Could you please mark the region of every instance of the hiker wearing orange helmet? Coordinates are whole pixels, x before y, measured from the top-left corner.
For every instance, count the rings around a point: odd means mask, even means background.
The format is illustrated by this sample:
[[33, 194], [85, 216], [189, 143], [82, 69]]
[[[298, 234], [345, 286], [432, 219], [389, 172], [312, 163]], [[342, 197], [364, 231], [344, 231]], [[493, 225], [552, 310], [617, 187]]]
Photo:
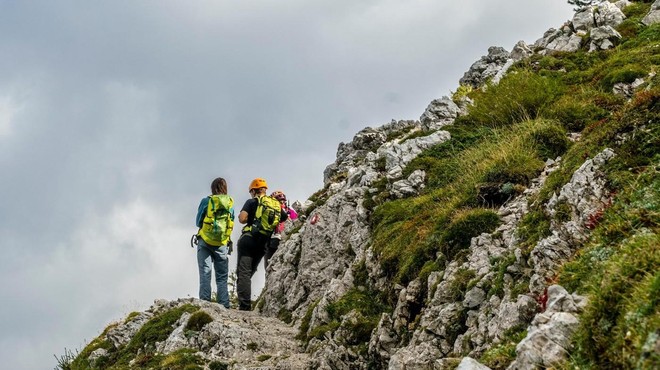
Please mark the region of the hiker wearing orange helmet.
[[238, 258], [237, 267], [237, 292], [239, 304], [239, 310], [251, 310], [251, 278], [256, 271], [265, 253], [267, 245], [273, 232], [275, 231], [279, 224], [288, 218], [288, 214], [282, 209], [278, 200], [267, 195], [267, 182], [261, 178], [254, 178], [249, 186], [250, 199], [246, 201], [238, 216], [239, 223], [245, 224], [242, 230], [242, 234], [237, 243]]
[[[269, 242], [267, 246], [264, 258], [264, 267], [267, 271], [268, 264], [270, 259], [278, 249], [281, 239], [281, 235], [285, 228], [285, 222], [280, 222], [276, 229], [273, 233]], [[289, 207], [286, 196], [282, 191], [279, 190], [272, 193], [271, 196], [279, 201], [282, 209], [288, 214], [288, 220], [296, 220], [298, 217], [297, 213], [294, 209]]]

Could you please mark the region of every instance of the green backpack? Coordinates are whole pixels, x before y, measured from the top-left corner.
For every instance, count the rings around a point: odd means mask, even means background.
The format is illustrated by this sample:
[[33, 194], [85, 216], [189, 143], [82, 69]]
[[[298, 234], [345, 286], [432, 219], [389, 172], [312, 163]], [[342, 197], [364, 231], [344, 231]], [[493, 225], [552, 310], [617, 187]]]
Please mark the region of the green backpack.
[[270, 236], [280, 223], [281, 209], [281, 205], [279, 201], [271, 196], [264, 195], [258, 198], [258, 205], [256, 210], [254, 222], [251, 229], [252, 233], [254, 234], [258, 233], [263, 235]]
[[231, 211], [233, 204], [233, 200], [230, 196], [223, 194], [209, 196], [206, 214], [204, 218], [202, 227], [198, 233], [207, 244], [214, 246], [220, 246], [227, 245], [230, 239], [234, 223]]

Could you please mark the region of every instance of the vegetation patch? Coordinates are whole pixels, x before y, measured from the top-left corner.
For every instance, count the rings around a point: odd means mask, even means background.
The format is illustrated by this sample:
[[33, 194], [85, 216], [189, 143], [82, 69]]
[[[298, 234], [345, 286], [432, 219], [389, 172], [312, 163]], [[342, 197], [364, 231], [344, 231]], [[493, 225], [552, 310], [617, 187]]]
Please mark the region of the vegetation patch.
[[202, 310], [199, 310], [191, 315], [184, 329], [186, 331], [194, 331], [198, 332], [207, 324], [213, 321], [213, 318], [209, 314]]
[[528, 331], [524, 330], [511, 331], [507, 332], [501, 343], [488, 349], [479, 359], [480, 362], [485, 365], [494, 370], [503, 370], [507, 368], [516, 357], [516, 345], [526, 337]]
[[559, 80], [539, 75], [530, 70], [518, 69], [511, 72], [496, 85], [488, 85], [485, 91], [475, 90], [473, 94], [474, 104], [468, 108], [469, 118], [473, 124], [494, 127], [499, 127], [530, 120], [536, 119], [546, 106], [550, 105], [564, 93], [564, 86]]

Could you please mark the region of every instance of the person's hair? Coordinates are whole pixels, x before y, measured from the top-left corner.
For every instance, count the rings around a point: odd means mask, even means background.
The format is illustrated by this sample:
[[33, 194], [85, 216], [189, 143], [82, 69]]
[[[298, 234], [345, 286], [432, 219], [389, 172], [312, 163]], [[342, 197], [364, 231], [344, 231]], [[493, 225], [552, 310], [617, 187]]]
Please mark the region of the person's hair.
[[214, 179], [212, 183], [211, 184], [211, 191], [213, 195], [222, 194], [227, 194], [227, 184], [225, 179], [220, 177], [215, 179]]
[[265, 195], [267, 192], [267, 188], [263, 187], [262, 188], [258, 188], [252, 189], [255, 193], [255, 195]]

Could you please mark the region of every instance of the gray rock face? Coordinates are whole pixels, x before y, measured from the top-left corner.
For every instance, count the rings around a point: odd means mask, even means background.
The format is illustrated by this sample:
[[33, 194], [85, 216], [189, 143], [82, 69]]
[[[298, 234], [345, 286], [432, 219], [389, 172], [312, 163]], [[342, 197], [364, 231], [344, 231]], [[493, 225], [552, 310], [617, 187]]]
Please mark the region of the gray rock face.
[[398, 198], [402, 198], [418, 194], [420, 190], [424, 188], [424, 183], [426, 175], [424, 171], [420, 170], [416, 170], [406, 179], [397, 181], [392, 184], [391, 192], [394, 197]]
[[464, 357], [456, 369], [457, 370], [490, 370], [490, 368], [469, 357]]
[[613, 29], [625, 21], [625, 16], [621, 10], [626, 4], [622, 2], [616, 5], [606, 1], [604, 1], [584, 8], [576, 12], [572, 20], [557, 30], [551, 29], [545, 33], [543, 37], [535, 42], [534, 47], [542, 55], [554, 52], [574, 52], [580, 49], [586, 41], [582, 38], [589, 34], [589, 46], [591, 51], [608, 49], [616, 45], [616, 42], [622, 37]]
[[568, 27], [564, 27], [559, 30], [551, 29], [545, 33], [543, 37], [535, 42], [534, 45], [535, 49], [540, 50], [539, 54], [546, 54], [550, 52], [574, 52], [580, 49], [583, 41], [582, 37], [580, 35], [576, 34]]
[[488, 54], [482, 57], [472, 65], [468, 71], [464, 75], [459, 82], [464, 85], [469, 85], [475, 88], [477, 88], [485, 84], [489, 78], [493, 77], [498, 73], [511, 57], [510, 53], [503, 48], [493, 46], [488, 49]]
[[445, 131], [439, 131], [430, 135], [416, 138], [400, 142], [389, 142], [380, 147], [377, 152], [378, 157], [384, 157], [386, 161], [385, 164], [385, 170], [389, 179], [395, 179], [400, 177], [408, 163], [418, 156], [422, 151], [435, 145], [446, 141], [450, 139], [450, 134]]
[[650, 12], [643, 18], [642, 23], [648, 26], [656, 23], [660, 22], [660, 0], [657, 0], [652, 4]]
[[615, 29], [608, 25], [600, 27], [594, 28], [591, 31], [590, 46], [589, 51], [591, 52], [599, 50], [606, 50], [614, 47], [619, 41], [622, 37]]
[[[502, 224], [493, 234], [483, 234], [472, 239], [467, 259], [465, 263], [451, 262], [444, 272], [431, 274], [427, 283], [431, 295], [407, 346], [398, 348], [392, 344], [399, 341], [397, 328], [403, 327], [403, 323], [393, 324], [402, 316], [390, 317], [384, 314], [376, 331], [379, 336], [372, 336], [370, 352], [385, 360], [390, 369], [427, 368], [439, 368], [436, 361], [449, 355], [466, 356], [483, 352], [493, 340], [497, 340], [507, 330], [530, 322], [538, 310], [538, 305], [535, 299], [528, 295], [512, 296], [509, 284], [503, 287], [503, 298], [489, 293], [497, 265], [493, 265], [493, 261], [499, 261], [515, 255], [517, 245], [516, 226], [527, 211], [527, 200], [539, 191], [547, 176], [558, 167], [559, 162], [551, 162], [542, 176], [532, 182], [532, 186], [521, 195], [503, 206], [498, 211], [502, 218]], [[467, 289], [462, 299], [456, 301], [456, 285], [463, 271], [474, 271], [473, 287]], [[513, 270], [522, 271], [526, 262], [520, 257], [510, 266]], [[407, 303], [401, 297], [394, 312], [400, 312]]]
[[[405, 136], [412, 132], [420, 131], [424, 128], [419, 121], [395, 121], [382, 127], [362, 130], [351, 143], [339, 145], [337, 160], [325, 171], [326, 186], [321, 197], [325, 202], [317, 201], [318, 207], [312, 210], [309, 202], [302, 207], [309, 215], [307, 219], [299, 224], [299, 232], [285, 238], [278, 251], [271, 260], [260, 306], [263, 314], [275, 316], [284, 312], [290, 313], [294, 323], [299, 325], [303, 317], [311, 310], [310, 329], [329, 322], [326, 310], [328, 304], [337, 300], [353, 287], [352, 265], [364, 260], [370, 273], [377, 281], [377, 287], [385, 288], [387, 281], [381, 278], [380, 266], [367, 249], [370, 239], [368, 212], [362, 205], [367, 196], [372, 196], [372, 184], [379, 179], [386, 177], [391, 181], [387, 189], [392, 197], [403, 197], [417, 194], [424, 186], [425, 175], [423, 171], [415, 171], [404, 179], [399, 178], [407, 164], [424, 150], [434, 145], [449, 139], [450, 135], [444, 131], [431, 132], [427, 135], [406, 140]], [[336, 338], [329, 338], [328, 345], [319, 345], [317, 350], [335, 354], [342, 347], [343, 334], [335, 334]], [[448, 124], [456, 107], [446, 102], [435, 106], [443, 106], [445, 110], [438, 109], [433, 111], [434, 117]], [[395, 137], [390, 142], [384, 141], [389, 137]], [[432, 117], [429, 109], [426, 117]], [[342, 357], [350, 356], [347, 351]]]
[[555, 194], [549, 201], [546, 207], [547, 213], [552, 216], [556, 215], [559, 208], [570, 209], [570, 219], [552, 225], [552, 234], [538, 242], [532, 251], [529, 262], [533, 266], [534, 272], [530, 281], [530, 288], [533, 293], [540, 294], [546, 285], [546, 280], [552, 278], [557, 267], [571, 256], [576, 248], [587, 236], [589, 229], [594, 227], [593, 223], [597, 221], [600, 213], [607, 204], [610, 196], [606, 188], [606, 180], [600, 168], [615, 155], [611, 149], [606, 149], [592, 159], [586, 161], [573, 175], [569, 183], [562, 188], [559, 194]]
[[[183, 348], [197, 350], [196, 354], [208, 361], [220, 361], [229, 364], [228, 369], [234, 370], [258, 367], [296, 369], [308, 369], [312, 361], [295, 339], [296, 330], [275, 319], [260, 316], [253, 312], [245, 312], [225, 309], [222, 305], [191, 298], [172, 301], [158, 301], [146, 312], [123, 322], [108, 332], [107, 337], [116, 347], [120, 343], [126, 344], [124, 338], [131, 337], [151, 318], [169, 310], [188, 304], [197, 306], [214, 320], [204, 326], [197, 332], [183, 331], [192, 314], [186, 313], [174, 324], [172, 332], [167, 339], [156, 344], [156, 352], [166, 355]], [[93, 360], [105, 354], [95, 351], [88, 359]], [[267, 361], [262, 359], [268, 357]]]
[[510, 55], [511, 59], [515, 60], [513, 61], [518, 61], [524, 59], [533, 55], [533, 51], [531, 49], [525, 42], [521, 40], [514, 46]]
[[394, 133], [399, 131], [412, 129], [420, 125], [418, 121], [413, 121], [407, 120], [397, 121], [393, 121], [376, 129], [368, 127], [358, 132], [350, 143], [340, 143], [337, 152], [337, 158], [335, 162], [327, 167], [324, 172], [324, 184], [327, 185], [334, 181], [335, 177], [347, 172], [351, 168], [357, 167], [359, 163], [363, 163], [367, 155], [374, 152], [386, 141], [388, 134]]
[[460, 112], [459, 107], [448, 97], [445, 96], [440, 99], [433, 100], [428, 106], [420, 118], [422, 126], [425, 130], [436, 130], [444, 126], [453, 122]]
[[517, 370], [554, 367], [564, 361], [571, 347], [571, 339], [579, 323], [577, 316], [586, 307], [586, 298], [574, 294], [570, 294], [562, 287], [558, 285], [553, 285], [547, 288], [548, 305], [546, 311], [537, 315], [528, 330], [528, 334], [516, 347], [517, 358], [507, 369]]

